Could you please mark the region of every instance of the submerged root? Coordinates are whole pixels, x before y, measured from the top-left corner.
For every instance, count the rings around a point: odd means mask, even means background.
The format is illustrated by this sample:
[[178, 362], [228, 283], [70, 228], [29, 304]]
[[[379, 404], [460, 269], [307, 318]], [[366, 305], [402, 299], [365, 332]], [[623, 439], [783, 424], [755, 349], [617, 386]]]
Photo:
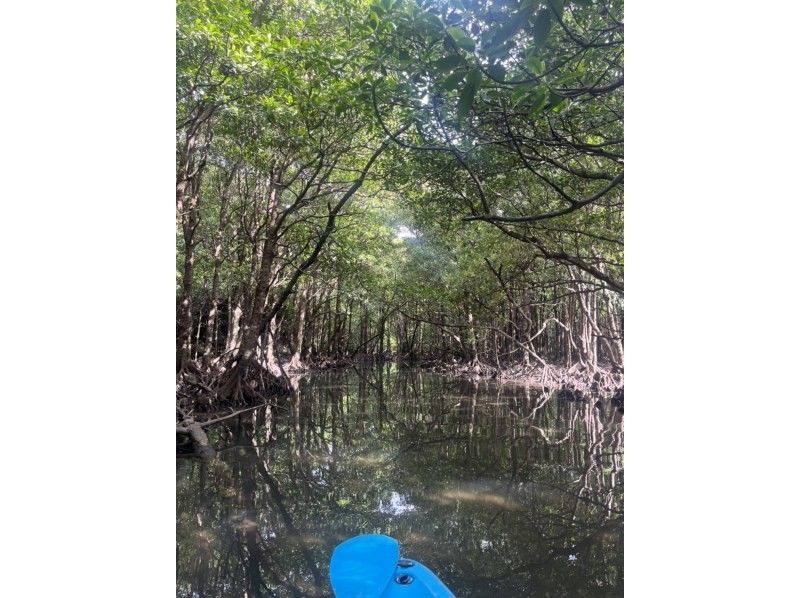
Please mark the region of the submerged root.
[[197, 364], [183, 370], [178, 376], [176, 395], [179, 409], [185, 412], [207, 412], [224, 408], [263, 404], [278, 397], [290, 394], [293, 386], [287, 375], [278, 377], [266, 367], [254, 362], [247, 364], [237, 362], [233, 358], [226, 363], [202, 368]]
[[564, 398], [590, 397], [609, 399], [624, 387], [624, 374], [614, 368], [590, 367], [579, 364], [568, 367], [550, 364], [539, 364], [533, 365], [517, 364], [500, 367], [474, 361], [466, 362], [422, 361], [414, 365], [427, 370], [472, 378], [495, 379], [506, 382], [516, 382], [538, 387], [547, 392], [555, 392]]

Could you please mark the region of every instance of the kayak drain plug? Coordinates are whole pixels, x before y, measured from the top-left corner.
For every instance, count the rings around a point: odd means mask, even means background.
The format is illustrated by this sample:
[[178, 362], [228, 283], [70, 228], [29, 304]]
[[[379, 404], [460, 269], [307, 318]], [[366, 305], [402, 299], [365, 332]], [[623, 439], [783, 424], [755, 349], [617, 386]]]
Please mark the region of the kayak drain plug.
[[413, 566], [414, 562], [409, 559], [403, 559], [405, 558], [398, 560], [398, 566], [402, 568], [407, 568]]
[[402, 574], [402, 575], [397, 576], [395, 580], [397, 584], [404, 585], [412, 584], [413, 578], [411, 575], [406, 574]]

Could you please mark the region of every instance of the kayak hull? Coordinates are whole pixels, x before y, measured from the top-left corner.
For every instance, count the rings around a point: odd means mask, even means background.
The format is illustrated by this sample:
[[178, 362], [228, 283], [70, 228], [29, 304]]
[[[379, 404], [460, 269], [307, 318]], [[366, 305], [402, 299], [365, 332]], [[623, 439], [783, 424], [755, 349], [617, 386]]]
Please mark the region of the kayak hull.
[[453, 594], [433, 572], [422, 564], [412, 559], [400, 559], [399, 543], [394, 538], [376, 534], [367, 534], [352, 538], [338, 545], [335, 549], [330, 562], [330, 579], [336, 598], [455, 598]]
[[[395, 570], [395, 574], [380, 597], [385, 598], [455, 598], [453, 594], [433, 572], [422, 564], [412, 559], [406, 559], [412, 565], [405, 567], [398, 566]], [[410, 581], [402, 578], [403, 575], [410, 577]]]

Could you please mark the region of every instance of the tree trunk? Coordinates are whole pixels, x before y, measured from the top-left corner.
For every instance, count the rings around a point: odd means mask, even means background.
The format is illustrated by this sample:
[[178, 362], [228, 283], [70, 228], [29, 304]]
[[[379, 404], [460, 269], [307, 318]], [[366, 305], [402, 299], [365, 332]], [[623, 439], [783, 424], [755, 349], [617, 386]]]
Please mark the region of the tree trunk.
[[200, 200], [200, 185], [202, 172], [205, 166], [205, 152], [211, 141], [210, 126], [207, 130], [203, 149], [197, 147], [203, 123], [210, 117], [213, 107], [207, 107], [200, 111], [187, 130], [185, 141], [179, 154], [176, 184], [176, 214], [181, 224], [184, 250], [184, 259], [178, 317], [176, 367], [177, 372], [182, 371], [191, 360], [192, 342], [192, 298], [193, 288], [195, 232], [200, 220], [199, 206]]
[[478, 351], [478, 341], [474, 326], [474, 317], [471, 309], [468, 309], [469, 337], [469, 345], [470, 355], [469, 357], [472, 368], [478, 373], [480, 369]]
[[239, 343], [241, 328], [241, 320], [243, 313], [237, 293], [233, 292], [230, 297], [228, 311], [228, 326], [225, 352], [233, 352]]
[[259, 265], [255, 293], [242, 331], [242, 344], [239, 351], [237, 368], [246, 369], [255, 357], [255, 352], [267, 306], [267, 300], [270, 290], [274, 259], [276, 255], [277, 231], [276, 227], [278, 195], [277, 186], [271, 183], [268, 198], [268, 207], [270, 223], [267, 228]]
[[304, 336], [305, 322], [308, 303], [309, 291], [309, 285], [304, 286], [299, 298], [298, 312], [294, 342], [294, 349], [292, 357], [288, 365], [288, 369], [298, 370], [303, 368], [301, 360]]
[[276, 349], [279, 327], [278, 321], [277, 317], [273, 317], [270, 323], [266, 339], [265, 364], [268, 370], [277, 378], [281, 376], [276, 354]]
[[220, 269], [222, 262], [222, 250], [223, 234], [227, 220], [227, 210], [229, 202], [229, 188], [238, 168], [236, 165], [232, 170], [220, 195], [220, 208], [218, 226], [212, 241], [213, 268], [209, 312], [207, 323], [207, 340], [203, 354], [203, 361], [206, 366], [212, 357], [216, 348], [217, 336], [219, 301]]
[[186, 192], [182, 197], [179, 186], [178, 204], [181, 211], [181, 222], [183, 234], [184, 256], [181, 289], [181, 297], [179, 305], [177, 345], [177, 369], [182, 370], [191, 359], [192, 339], [192, 306], [194, 262], [194, 235], [199, 219], [199, 198], [192, 184], [192, 192]]

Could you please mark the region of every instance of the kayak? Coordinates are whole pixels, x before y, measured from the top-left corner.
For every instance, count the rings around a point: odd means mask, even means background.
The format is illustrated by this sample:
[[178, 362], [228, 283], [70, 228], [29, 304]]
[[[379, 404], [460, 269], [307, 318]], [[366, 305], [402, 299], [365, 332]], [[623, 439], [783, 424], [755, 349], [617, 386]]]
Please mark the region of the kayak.
[[336, 598], [455, 598], [455, 596], [431, 570], [415, 560], [400, 557], [400, 549], [398, 541], [388, 536], [376, 534], [368, 534], [354, 537], [338, 545], [334, 550], [330, 563], [330, 580]]

